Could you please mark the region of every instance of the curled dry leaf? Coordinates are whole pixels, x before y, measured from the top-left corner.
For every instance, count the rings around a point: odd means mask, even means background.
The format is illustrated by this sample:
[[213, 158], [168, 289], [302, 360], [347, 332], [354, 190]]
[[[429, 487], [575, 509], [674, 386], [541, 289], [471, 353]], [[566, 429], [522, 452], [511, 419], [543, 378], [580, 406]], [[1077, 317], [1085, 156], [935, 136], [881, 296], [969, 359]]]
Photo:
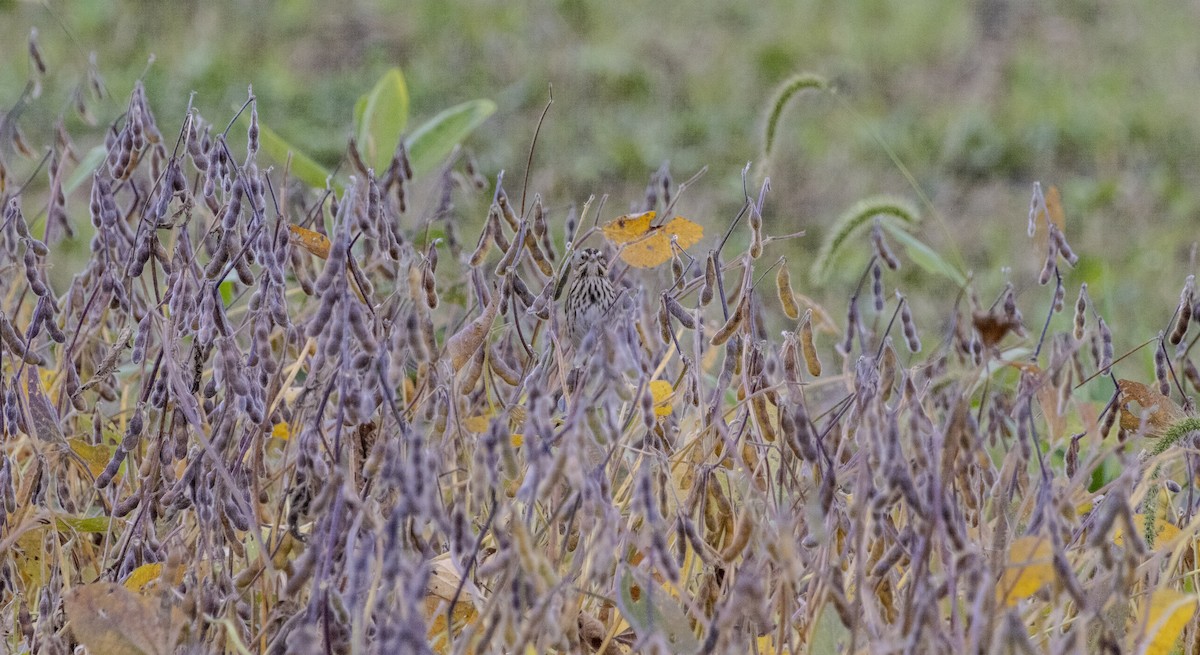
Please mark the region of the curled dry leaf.
[[621, 259], [630, 265], [639, 268], [650, 268], [659, 266], [672, 258], [672, 238], [684, 250], [699, 242], [703, 235], [703, 227], [685, 218], [677, 216], [662, 226], [651, 226], [656, 213], [654, 211], [620, 216], [602, 227], [603, 232], [608, 240], [614, 244], [623, 247], [620, 254]]
[[1197, 596], [1193, 593], [1184, 593], [1168, 588], [1154, 590], [1145, 606], [1139, 624], [1146, 627], [1142, 636], [1144, 640], [1144, 648], [1141, 652], [1151, 655], [1165, 655], [1175, 651], [1179, 637], [1194, 615], [1197, 607]]
[[[1141, 426], [1141, 414], [1147, 411], [1145, 434], [1151, 437], [1159, 437], [1173, 425], [1187, 418], [1185, 413], [1173, 400], [1147, 385], [1127, 379], [1119, 379], [1118, 384], [1120, 393], [1119, 404], [1121, 412], [1120, 417], [1120, 426], [1127, 430], [1138, 430]], [[1131, 410], [1129, 403], [1136, 403], [1141, 409]]]
[[[440, 654], [451, 652], [452, 639], [451, 635], [457, 635], [479, 616], [472, 599], [478, 593], [468, 581], [465, 585], [448, 554], [433, 558], [425, 603], [426, 616], [429, 621], [428, 639], [433, 652]], [[447, 613], [450, 603], [454, 603], [454, 609], [448, 626]]]
[[311, 254], [322, 259], [328, 259], [331, 247], [331, 243], [328, 237], [320, 233], [290, 224], [288, 225], [289, 235], [289, 239], [292, 244], [299, 246]]
[[996, 345], [1010, 332], [1019, 333], [1022, 328], [1020, 321], [1001, 312], [989, 312], [975, 311], [972, 316], [972, 323], [985, 347], [989, 348]]
[[662, 380], [650, 381], [650, 390], [653, 398], [655, 415], [659, 417], [669, 416], [672, 412], [671, 394], [674, 392], [670, 382]]
[[998, 601], [1006, 607], [1012, 607], [1022, 600], [1036, 593], [1043, 585], [1053, 581], [1055, 575], [1053, 567], [1053, 547], [1048, 537], [1037, 535], [1026, 535], [1015, 540], [1010, 547], [1008, 560], [1004, 572], [996, 586]]
[[139, 595], [118, 584], [99, 582], [73, 588], [64, 598], [64, 608], [72, 633], [90, 652], [111, 655], [165, 655], [173, 651], [175, 631], [171, 613], [165, 612], [157, 597]]

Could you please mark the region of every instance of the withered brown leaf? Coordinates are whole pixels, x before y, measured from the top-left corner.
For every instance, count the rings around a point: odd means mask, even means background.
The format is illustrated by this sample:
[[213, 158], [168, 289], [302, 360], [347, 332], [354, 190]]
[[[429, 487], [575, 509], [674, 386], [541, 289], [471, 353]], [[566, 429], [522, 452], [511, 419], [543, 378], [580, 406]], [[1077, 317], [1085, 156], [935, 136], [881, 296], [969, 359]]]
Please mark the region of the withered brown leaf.
[[[1120, 426], [1127, 430], [1138, 430], [1141, 426], [1141, 413], [1150, 410], [1146, 420], [1146, 435], [1152, 437], [1160, 436], [1173, 425], [1186, 418], [1186, 414], [1173, 400], [1150, 386], [1132, 380], [1121, 379], [1117, 381], [1120, 392], [1118, 403], [1120, 408]], [[1128, 408], [1130, 402], [1139, 404], [1141, 410], [1136, 413]]]
[[985, 347], [989, 348], [997, 344], [1010, 332], [1018, 333], [1021, 328], [1020, 322], [1014, 318], [999, 312], [991, 312], [975, 311], [972, 316], [972, 324], [979, 335]]

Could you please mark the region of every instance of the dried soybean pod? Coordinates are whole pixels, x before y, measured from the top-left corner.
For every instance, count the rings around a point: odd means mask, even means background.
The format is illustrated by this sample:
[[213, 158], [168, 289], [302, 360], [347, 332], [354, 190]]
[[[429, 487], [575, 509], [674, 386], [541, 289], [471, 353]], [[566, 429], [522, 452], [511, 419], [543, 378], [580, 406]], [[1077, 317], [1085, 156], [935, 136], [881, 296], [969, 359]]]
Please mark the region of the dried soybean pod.
[[812, 324], [812, 310], [810, 309], [805, 313], [800, 330], [800, 345], [803, 357], [805, 361], [808, 372], [814, 377], [820, 377], [822, 370], [822, 366], [815, 348]]
[[479, 266], [483, 262], [490, 251], [495, 241], [493, 229], [493, 222], [489, 220], [485, 224], [475, 251], [472, 254], [470, 260], [470, 266], [475, 267]]
[[1086, 322], [1086, 311], [1088, 302], [1087, 293], [1087, 282], [1081, 284], [1079, 293], [1075, 309], [1073, 337], [1077, 342], [1083, 339]]
[[1192, 288], [1194, 284], [1194, 276], [1189, 274], [1181, 294], [1180, 301], [1177, 312], [1176, 323], [1170, 335], [1169, 342], [1173, 345], [1178, 345], [1186, 335], [1188, 328], [1192, 312]]
[[666, 296], [664, 292], [661, 298], [660, 307], [657, 313], [657, 320], [660, 330], [660, 338], [664, 344], [670, 344], [672, 340], [672, 332], [670, 324], [670, 316], [666, 306]]
[[696, 325], [695, 318], [692, 313], [688, 312], [674, 297], [666, 294], [665, 298], [667, 309], [686, 329], [695, 329]]
[[749, 295], [747, 292], [743, 297], [728, 320], [714, 335], [711, 341], [711, 345], [718, 346], [722, 345], [730, 338], [745, 319], [748, 312], [748, 299]]
[[710, 252], [706, 262], [704, 282], [700, 296], [700, 302], [701, 306], [706, 306], [712, 301], [715, 292], [717, 271], [716, 260], [717, 252], [714, 250]]
[[790, 272], [787, 266], [786, 259], [783, 259], [776, 275], [776, 284], [779, 301], [785, 314], [789, 319], [796, 320], [799, 316], [799, 309], [791, 283]]
[[885, 341], [880, 368], [880, 392], [882, 400], [886, 402], [890, 399], [895, 382], [898, 366], [898, 359], [889, 336]]

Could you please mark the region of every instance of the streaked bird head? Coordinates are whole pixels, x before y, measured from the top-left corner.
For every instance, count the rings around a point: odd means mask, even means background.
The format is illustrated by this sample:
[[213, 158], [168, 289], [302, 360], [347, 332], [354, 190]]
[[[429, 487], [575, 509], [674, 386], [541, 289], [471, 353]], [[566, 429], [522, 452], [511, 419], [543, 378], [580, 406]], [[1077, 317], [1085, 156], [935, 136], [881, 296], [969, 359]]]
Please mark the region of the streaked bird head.
[[608, 270], [608, 260], [606, 255], [601, 251], [595, 248], [586, 248], [579, 251], [576, 255], [576, 268], [579, 276], [607, 276]]

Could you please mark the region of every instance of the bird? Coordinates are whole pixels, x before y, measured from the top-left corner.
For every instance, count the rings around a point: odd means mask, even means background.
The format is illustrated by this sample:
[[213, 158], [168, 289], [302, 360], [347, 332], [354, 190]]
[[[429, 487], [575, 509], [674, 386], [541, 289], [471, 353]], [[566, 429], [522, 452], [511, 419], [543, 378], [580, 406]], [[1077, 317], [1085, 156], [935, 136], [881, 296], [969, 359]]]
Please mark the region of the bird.
[[578, 348], [592, 328], [603, 319], [610, 309], [615, 299], [614, 287], [608, 276], [608, 258], [603, 252], [595, 248], [586, 248], [579, 251], [574, 258], [573, 268], [574, 280], [569, 289], [565, 302], [566, 321], [570, 338], [574, 345]]

